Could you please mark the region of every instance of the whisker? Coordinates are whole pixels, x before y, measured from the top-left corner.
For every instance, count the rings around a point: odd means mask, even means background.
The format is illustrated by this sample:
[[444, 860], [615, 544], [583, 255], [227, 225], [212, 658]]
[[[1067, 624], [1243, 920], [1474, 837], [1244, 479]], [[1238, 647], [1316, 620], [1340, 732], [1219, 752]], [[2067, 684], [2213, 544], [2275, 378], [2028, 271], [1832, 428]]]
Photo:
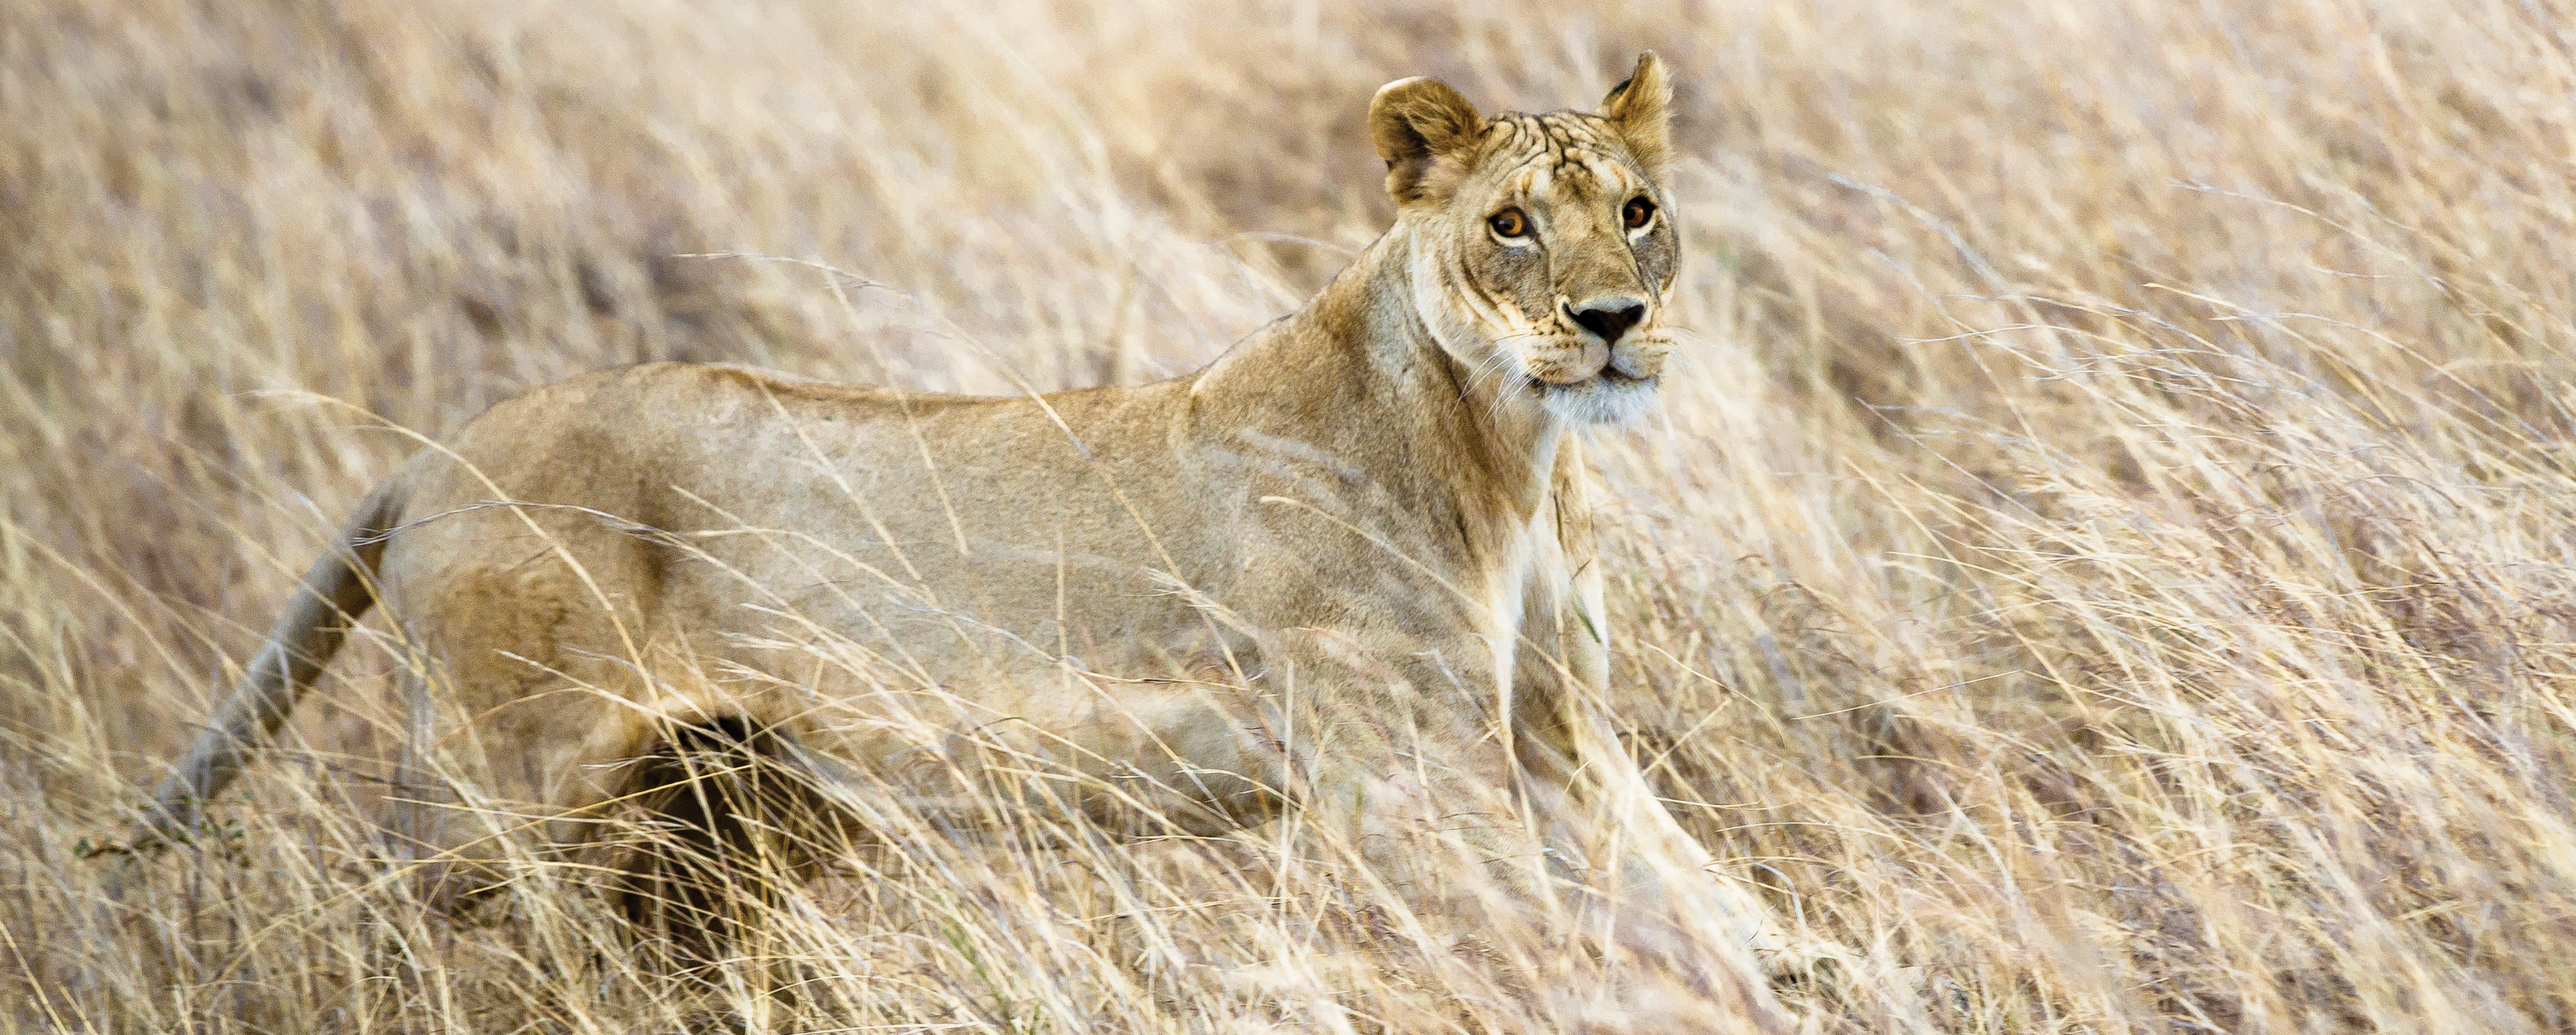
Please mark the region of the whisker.
[[1517, 357], [1505, 351], [1498, 349], [1472, 371], [1466, 384], [1462, 386], [1460, 397], [1462, 401], [1487, 378], [1517, 366]]

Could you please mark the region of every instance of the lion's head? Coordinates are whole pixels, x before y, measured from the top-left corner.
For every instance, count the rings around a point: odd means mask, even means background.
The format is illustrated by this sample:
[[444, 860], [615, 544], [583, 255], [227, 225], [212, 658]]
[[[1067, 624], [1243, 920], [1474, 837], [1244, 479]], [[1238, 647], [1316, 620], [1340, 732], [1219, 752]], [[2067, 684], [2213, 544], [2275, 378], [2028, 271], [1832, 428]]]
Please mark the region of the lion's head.
[[1502, 403], [1526, 392], [1560, 421], [1615, 424], [1636, 417], [1650, 401], [1672, 344], [1660, 325], [1680, 254], [1662, 176], [1669, 159], [1669, 82], [1656, 55], [1646, 52], [1629, 80], [1612, 89], [1597, 112], [1503, 113], [1484, 119], [1457, 90], [1421, 76], [1388, 84], [1373, 99], [1370, 120], [1377, 150], [1388, 163], [1387, 187], [1399, 205], [1399, 224], [1410, 224], [1415, 299], [1445, 349]]

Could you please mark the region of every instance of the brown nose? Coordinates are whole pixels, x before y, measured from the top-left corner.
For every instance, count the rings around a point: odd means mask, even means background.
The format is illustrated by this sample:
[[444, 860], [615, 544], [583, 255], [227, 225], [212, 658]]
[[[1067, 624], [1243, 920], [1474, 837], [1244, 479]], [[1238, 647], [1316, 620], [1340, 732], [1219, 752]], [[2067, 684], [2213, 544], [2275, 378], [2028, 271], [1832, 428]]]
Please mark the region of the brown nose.
[[1624, 334], [1643, 319], [1647, 311], [1644, 303], [1629, 295], [1590, 300], [1579, 308], [1567, 306], [1568, 314], [1574, 322], [1598, 336], [1605, 345], [1615, 345]]

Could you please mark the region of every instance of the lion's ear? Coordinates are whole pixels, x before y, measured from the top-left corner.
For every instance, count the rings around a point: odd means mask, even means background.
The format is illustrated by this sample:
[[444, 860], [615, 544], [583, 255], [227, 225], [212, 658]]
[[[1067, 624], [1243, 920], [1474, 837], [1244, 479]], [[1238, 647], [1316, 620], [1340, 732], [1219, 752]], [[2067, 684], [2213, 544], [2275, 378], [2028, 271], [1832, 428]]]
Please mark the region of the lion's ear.
[[1480, 135], [1483, 121], [1472, 105], [1454, 89], [1430, 77], [1413, 77], [1387, 84], [1376, 93], [1370, 108], [1370, 125], [1376, 148], [1388, 166], [1387, 189], [1400, 205], [1446, 194], [1446, 186], [1464, 173]]
[[1670, 114], [1672, 88], [1662, 63], [1652, 50], [1641, 52], [1632, 76], [1609, 91], [1598, 113], [1613, 124], [1632, 156], [1650, 172], [1660, 175], [1670, 162]]

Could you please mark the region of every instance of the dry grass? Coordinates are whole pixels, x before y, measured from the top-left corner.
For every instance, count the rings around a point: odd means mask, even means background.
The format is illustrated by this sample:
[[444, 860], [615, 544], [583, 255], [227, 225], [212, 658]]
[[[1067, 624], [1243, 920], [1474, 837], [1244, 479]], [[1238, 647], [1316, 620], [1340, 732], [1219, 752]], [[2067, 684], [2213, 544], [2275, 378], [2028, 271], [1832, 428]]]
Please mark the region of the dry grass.
[[[2576, 356], [2573, 10], [2537, 4], [2018, 2], [1919, 12], [1859, 3], [1236, 9], [1186, 3], [343, 3], [15, 0], [0, 15], [0, 847], [0, 1029], [200, 1031], [670, 1031], [709, 999], [639, 972], [596, 903], [540, 868], [467, 926], [420, 911], [314, 777], [327, 753], [288, 753], [243, 787], [232, 838], [153, 863], [141, 917], [111, 922], [78, 842], [113, 832], [219, 691], [329, 529], [408, 449], [357, 411], [437, 435], [501, 398], [578, 371], [651, 358], [748, 361], [831, 378], [967, 391], [1141, 380], [1188, 370], [1299, 300], [1389, 218], [1360, 116], [1379, 82], [1429, 71], [1491, 107], [1589, 104], [1641, 46], [1660, 49], [1682, 78], [1685, 367], [1652, 427], [1599, 439], [1618, 507], [1609, 522], [1621, 714], [1698, 831], [1807, 925], [1870, 956], [1853, 980], [1790, 992], [1800, 1009], [1885, 1031], [2561, 1032], [2576, 1029], [2576, 814], [2565, 775], [2576, 752], [2576, 472], [2566, 371]], [[1235, 844], [957, 846], [927, 831], [909, 848], [788, 904], [777, 947], [811, 985], [752, 1024], [769, 1030], [1006, 1031], [1528, 1030], [1545, 1012], [1437, 954], [1333, 955], [1386, 913], [1366, 894]], [[674, 256], [721, 250], [827, 260], [904, 289], [861, 294], [855, 321], [800, 267]], [[1512, 929], [1496, 937], [1543, 984], [1562, 951]], [[382, 681], [384, 653], [352, 650], [322, 694]], [[316, 708], [297, 736], [322, 744], [347, 717]]]

